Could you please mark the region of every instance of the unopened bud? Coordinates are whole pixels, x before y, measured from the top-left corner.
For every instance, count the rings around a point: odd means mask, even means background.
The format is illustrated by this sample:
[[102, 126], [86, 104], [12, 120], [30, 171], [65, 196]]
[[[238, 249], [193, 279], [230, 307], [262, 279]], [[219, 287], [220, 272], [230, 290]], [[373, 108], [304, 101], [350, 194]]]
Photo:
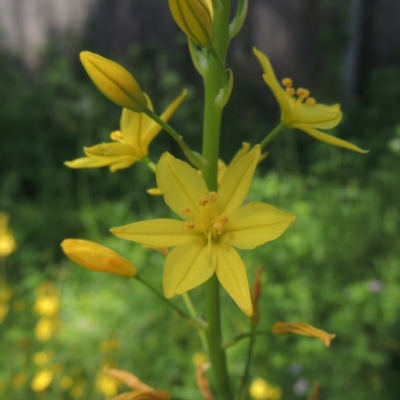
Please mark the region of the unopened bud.
[[124, 67], [113, 61], [92, 52], [84, 51], [80, 53], [80, 59], [86, 71], [97, 88], [110, 100], [121, 107], [126, 108], [134, 112], [142, 112], [146, 109], [148, 102], [143, 92], [135, 79]]
[[206, 0], [169, 0], [169, 6], [173, 17], [175, 21], [185, 34], [199, 45], [208, 48], [212, 46], [214, 40], [213, 25], [213, 12], [212, 7], [209, 6], [210, 2]]
[[127, 278], [135, 276], [137, 273], [136, 267], [130, 262], [112, 250], [108, 248], [91, 241], [76, 239], [65, 239], [61, 244], [63, 251], [72, 261], [85, 268], [99, 272], [104, 272], [116, 274]]

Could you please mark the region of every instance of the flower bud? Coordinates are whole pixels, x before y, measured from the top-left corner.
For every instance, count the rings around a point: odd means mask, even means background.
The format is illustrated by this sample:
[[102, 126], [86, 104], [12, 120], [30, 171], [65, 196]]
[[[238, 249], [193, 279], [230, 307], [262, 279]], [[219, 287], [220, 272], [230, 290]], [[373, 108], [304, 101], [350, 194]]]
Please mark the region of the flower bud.
[[213, 19], [213, 12], [212, 7], [209, 6], [210, 3], [206, 0], [169, 0], [169, 4], [172, 15], [175, 21], [185, 34], [199, 45], [208, 48], [212, 46], [214, 40], [213, 25], [212, 21]]
[[135, 276], [137, 273], [136, 267], [130, 262], [112, 250], [91, 241], [76, 239], [65, 239], [61, 244], [64, 253], [73, 261], [79, 265], [91, 270], [116, 274], [127, 278]]
[[124, 67], [113, 61], [96, 54], [86, 51], [80, 52], [80, 59], [86, 71], [93, 82], [102, 93], [110, 100], [121, 107], [139, 113], [144, 111], [147, 106], [148, 102], [138, 83], [135, 79]]

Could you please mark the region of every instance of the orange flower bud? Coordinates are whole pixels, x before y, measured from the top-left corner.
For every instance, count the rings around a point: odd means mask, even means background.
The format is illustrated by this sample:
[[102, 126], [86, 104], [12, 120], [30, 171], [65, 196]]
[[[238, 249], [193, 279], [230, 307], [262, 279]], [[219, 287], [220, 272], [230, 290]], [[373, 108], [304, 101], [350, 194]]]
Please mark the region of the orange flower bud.
[[91, 241], [76, 239], [65, 239], [61, 244], [64, 253], [73, 261], [79, 265], [91, 270], [116, 274], [127, 278], [135, 276], [137, 273], [136, 267], [130, 262], [112, 250], [108, 248]]

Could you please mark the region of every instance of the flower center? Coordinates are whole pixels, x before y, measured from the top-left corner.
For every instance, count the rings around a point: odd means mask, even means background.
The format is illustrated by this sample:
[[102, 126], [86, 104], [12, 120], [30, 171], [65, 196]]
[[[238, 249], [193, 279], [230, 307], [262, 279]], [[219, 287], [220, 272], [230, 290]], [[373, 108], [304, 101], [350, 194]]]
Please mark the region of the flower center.
[[208, 196], [204, 196], [199, 199], [200, 210], [193, 210], [189, 208], [185, 208], [181, 210], [182, 216], [186, 219], [185, 224], [186, 228], [195, 232], [196, 233], [204, 234], [209, 240], [215, 240], [223, 233], [225, 228], [224, 226], [228, 221], [228, 217], [225, 213], [219, 214], [216, 205], [217, 194], [214, 192], [210, 192]]
[[312, 106], [316, 104], [316, 100], [312, 97], [310, 97], [310, 91], [304, 88], [300, 88], [296, 89], [292, 87], [294, 82], [289, 78], [284, 78], [281, 82], [286, 89], [285, 90], [287, 96], [293, 109], [303, 106]]

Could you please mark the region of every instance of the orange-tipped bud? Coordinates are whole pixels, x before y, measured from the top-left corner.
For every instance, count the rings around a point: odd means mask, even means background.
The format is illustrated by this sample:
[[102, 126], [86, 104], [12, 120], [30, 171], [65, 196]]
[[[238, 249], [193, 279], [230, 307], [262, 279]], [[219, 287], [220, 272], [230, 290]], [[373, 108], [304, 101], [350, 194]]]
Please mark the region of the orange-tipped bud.
[[142, 112], [146, 109], [148, 102], [143, 92], [135, 79], [124, 67], [113, 61], [92, 52], [84, 51], [80, 53], [80, 59], [86, 71], [93, 82], [102, 93], [110, 100], [121, 107], [126, 108], [134, 112]]
[[65, 239], [61, 244], [64, 253], [73, 261], [79, 265], [91, 270], [116, 274], [127, 278], [135, 276], [137, 273], [136, 267], [130, 262], [112, 250], [108, 248], [91, 241], [76, 239]]
[[290, 333], [294, 333], [306, 336], [314, 337], [319, 339], [324, 342], [324, 343], [328, 348], [330, 345], [330, 341], [336, 337], [336, 334], [330, 334], [322, 330], [316, 328], [308, 324], [299, 322], [295, 323], [278, 322], [274, 325], [272, 330], [274, 334], [279, 335]]
[[258, 306], [262, 288], [261, 275], [263, 271], [263, 270], [262, 266], [257, 270], [256, 274], [256, 278], [254, 282], [251, 294], [251, 298], [253, 306], [253, 314], [250, 318], [250, 322], [254, 325], [257, 325], [260, 319], [259, 307]]
[[213, 14], [212, 3], [208, 0], [169, 0], [169, 6], [173, 17], [175, 21], [185, 34], [200, 46], [208, 48], [212, 46], [214, 40], [213, 25]]

